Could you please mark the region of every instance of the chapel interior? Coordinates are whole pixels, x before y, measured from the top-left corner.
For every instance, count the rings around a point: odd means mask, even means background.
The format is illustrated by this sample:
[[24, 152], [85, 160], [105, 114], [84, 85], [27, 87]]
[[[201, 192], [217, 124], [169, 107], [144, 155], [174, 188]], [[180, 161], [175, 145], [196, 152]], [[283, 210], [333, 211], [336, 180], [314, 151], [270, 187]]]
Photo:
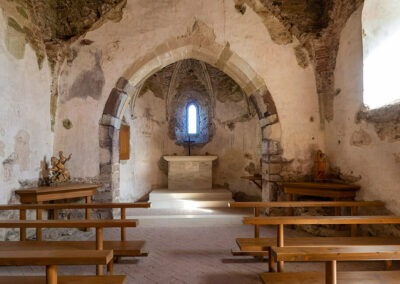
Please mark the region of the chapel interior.
[[400, 283], [400, 0], [0, 0], [0, 284], [91, 284], [154, 283], [247, 284], [365, 284]]

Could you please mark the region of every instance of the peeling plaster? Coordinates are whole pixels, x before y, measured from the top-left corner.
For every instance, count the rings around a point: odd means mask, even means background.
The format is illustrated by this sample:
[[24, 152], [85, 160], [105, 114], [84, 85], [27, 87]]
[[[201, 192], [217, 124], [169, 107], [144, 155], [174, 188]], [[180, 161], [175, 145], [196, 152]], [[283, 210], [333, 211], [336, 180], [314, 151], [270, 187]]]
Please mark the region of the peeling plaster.
[[371, 136], [364, 130], [362, 129], [359, 130], [354, 132], [353, 133], [351, 137], [350, 144], [356, 146], [366, 146], [371, 144], [372, 140]]
[[4, 157], [5, 155], [5, 143], [2, 141], [0, 141], [0, 157]]
[[101, 66], [101, 61], [102, 55], [101, 51], [97, 51], [93, 54], [94, 60], [94, 64], [90, 70], [81, 72], [76, 79], [72, 85], [65, 100], [69, 100], [73, 98], [77, 98], [86, 99], [90, 97], [96, 100], [100, 99], [105, 82], [105, 78], [104, 73]]

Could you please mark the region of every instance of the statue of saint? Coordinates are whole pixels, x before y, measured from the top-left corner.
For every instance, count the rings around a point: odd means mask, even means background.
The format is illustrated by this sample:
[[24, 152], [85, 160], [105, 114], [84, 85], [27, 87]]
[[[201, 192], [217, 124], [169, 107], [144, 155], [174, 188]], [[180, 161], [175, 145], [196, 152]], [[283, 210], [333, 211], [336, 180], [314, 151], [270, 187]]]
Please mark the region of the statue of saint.
[[66, 168], [65, 164], [71, 159], [72, 155], [71, 153], [67, 158], [64, 156], [62, 151], [60, 151], [59, 154], [59, 158], [53, 157], [51, 159], [51, 169], [50, 169], [52, 174], [51, 179], [50, 178], [51, 183], [60, 183], [68, 181], [70, 178], [70, 173], [68, 169]]
[[318, 150], [315, 157], [315, 180], [318, 181], [323, 181], [325, 178], [326, 171], [327, 165], [327, 161], [326, 156], [322, 151]]

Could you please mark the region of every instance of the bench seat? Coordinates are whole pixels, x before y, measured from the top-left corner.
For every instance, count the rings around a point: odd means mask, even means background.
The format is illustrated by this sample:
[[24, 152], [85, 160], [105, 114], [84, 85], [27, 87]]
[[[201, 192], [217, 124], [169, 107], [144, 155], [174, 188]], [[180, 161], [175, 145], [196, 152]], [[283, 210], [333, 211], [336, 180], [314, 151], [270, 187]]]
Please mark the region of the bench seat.
[[[400, 275], [400, 271], [352, 271], [350, 272], [338, 272], [337, 277], [338, 283], [343, 284], [394, 284], [399, 283]], [[265, 284], [325, 284], [325, 273], [321, 272], [283, 272], [279, 273], [265, 273], [261, 274], [261, 278]]]
[[[75, 284], [79, 283], [90, 284], [123, 284], [127, 283], [127, 276], [117, 275], [109, 275], [105, 276], [58, 276], [58, 284]], [[0, 276], [0, 283], [9, 284], [46, 284], [46, 276]]]
[[[299, 238], [284, 238], [284, 246], [297, 246], [295, 247], [303, 246], [312, 247], [337, 246], [372, 245], [370, 246], [379, 245], [400, 245], [400, 238], [369, 237], [303, 237]], [[249, 254], [247, 255], [254, 255], [258, 251], [263, 251], [264, 255], [268, 255], [269, 248], [278, 244], [276, 238], [237, 238], [236, 241], [240, 249], [240, 252], [231, 252], [235, 255], [245, 255], [247, 251]]]
[[[6, 241], [0, 243], [0, 251], [28, 250], [68, 250], [72, 249], [77, 250], [96, 250], [96, 243], [93, 241]], [[123, 256], [126, 257], [134, 257], [147, 256], [149, 253], [141, 251], [145, 245], [145, 241], [140, 240], [138, 241], [104, 241], [103, 248], [105, 250], [114, 250], [114, 256], [119, 257]]]

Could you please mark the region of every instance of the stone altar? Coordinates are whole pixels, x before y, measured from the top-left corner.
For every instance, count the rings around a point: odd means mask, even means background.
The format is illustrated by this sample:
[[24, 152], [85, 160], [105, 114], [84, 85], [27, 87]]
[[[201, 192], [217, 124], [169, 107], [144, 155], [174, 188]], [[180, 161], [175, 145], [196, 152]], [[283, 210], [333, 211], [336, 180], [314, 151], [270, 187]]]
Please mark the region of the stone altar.
[[218, 158], [217, 156], [164, 156], [164, 158], [168, 163], [168, 190], [204, 190], [208, 190], [212, 188], [212, 162]]

